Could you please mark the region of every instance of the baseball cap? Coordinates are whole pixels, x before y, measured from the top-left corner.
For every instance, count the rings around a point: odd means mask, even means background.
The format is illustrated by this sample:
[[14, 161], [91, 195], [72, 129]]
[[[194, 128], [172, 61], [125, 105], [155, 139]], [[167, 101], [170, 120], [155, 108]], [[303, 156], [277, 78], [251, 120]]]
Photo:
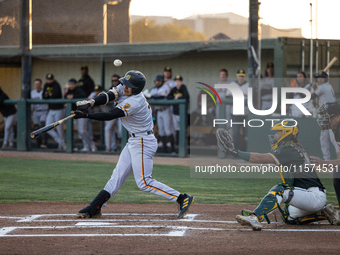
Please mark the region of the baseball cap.
[[88, 70], [88, 66], [84, 65], [86, 66], [82, 66], [81, 69], [81, 70], [85, 69]]
[[167, 71], [172, 72], [171, 68], [167, 66], [167, 67], [164, 68], [164, 71]]
[[77, 84], [77, 81], [73, 78], [72, 78], [67, 82]]
[[182, 76], [178, 75], [176, 75], [174, 79], [176, 82], [176, 80], [180, 80], [183, 81], [183, 80]]
[[267, 64], [266, 68], [270, 68], [270, 67], [274, 68], [274, 64], [271, 62], [267, 63]]
[[94, 91], [102, 91], [103, 89], [103, 87], [99, 85], [96, 85], [94, 89]]
[[50, 73], [49, 72], [46, 76], [46, 79], [50, 80], [54, 79], [54, 75]]
[[236, 74], [236, 76], [246, 76], [246, 73], [244, 69], [239, 69]]

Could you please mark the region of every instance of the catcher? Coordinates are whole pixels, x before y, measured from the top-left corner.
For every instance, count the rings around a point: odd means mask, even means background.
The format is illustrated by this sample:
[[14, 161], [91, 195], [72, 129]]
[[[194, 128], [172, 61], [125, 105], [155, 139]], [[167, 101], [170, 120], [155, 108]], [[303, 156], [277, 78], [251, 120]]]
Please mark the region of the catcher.
[[[242, 215], [237, 215], [236, 218], [241, 225], [249, 226], [254, 230], [262, 230], [262, 222], [265, 218], [269, 224], [270, 222], [267, 216], [276, 209], [279, 209], [284, 222], [288, 224], [299, 225], [321, 220], [329, 220], [332, 224], [336, 224], [337, 220], [333, 215], [326, 215], [323, 209], [326, 204], [326, 191], [315, 171], [307, 170], [302, 169], [295, 172], [283, 173], [280, 170], [280, 175], [283, 182], [272, 187], [254, 211], [248, 210], [242, 210]], [[310, 160], [308, 155], [300, 144], [298, 139], [299, 127], [288, 121], [276, 124], [270, 129], [276, 134], [268, 136], [273, 152], [269, 153], [261, 153], [238, 151], [234, 149], [234, 145], [229, 133], [224, 129], [218, 129], [216, 133], [218, 145], [221, 150], [234, 156], [253, 163], [271, 163], [281, 167], [287, 167], [294, 166], [290, 169], [301, 169], [300, 167], [310, 164]], [[286, 204], [283, 210], [280, 206], [281, 202]]]
[[[334, 136], [338, 146], [339, 146], [340, 142], [340, 105], [335, 102], [333, 103], [328, 103], [324, 104], [318, 108], [318, 116], [317, 121], [322, 131], [322, 132], [326, 132], [333, 131]], [[339, 205], [340, 205], [340, 174], [336, 168], [333, 172], [333, 184]], [[340, 160], [339, 155], [337, 160], [323, 160], [318, 157], [312, 156], [311, 157], [312, 162], [318, 164], [323, 165], [336, 166], [340, 166]]]

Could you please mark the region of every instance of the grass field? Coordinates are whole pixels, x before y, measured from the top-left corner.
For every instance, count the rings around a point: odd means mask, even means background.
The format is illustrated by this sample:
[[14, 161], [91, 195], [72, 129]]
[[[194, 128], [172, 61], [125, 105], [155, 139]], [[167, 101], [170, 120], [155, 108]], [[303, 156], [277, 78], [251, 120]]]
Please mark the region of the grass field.
[[[30, 159], [6, 158], [0, 158], [0, 203], [10, 203], [43, 201], [66, 202], [80, 202], [89, 203], [105, 185], [111, 175], [114, 165], [110, 163], [77, 161], [52, 160]], [[190, 179], [189, 167], [182, 166], [154, 165], [153, 178], [166, 184], [181, 192], [194, 195], [197, 203], [208, 204], [258, 204], [271, 187], [280, 182], [279, 178], [273, 179]], [[152, 194], [146, 193], [139, 190], [136, 185], [132, 174], [118, 192], [109, 202], [139, 203], [160, 202], [167, 202], [167, 200]], [[328, 192], [327, 193], [328, 202], [337, 205], [337, 203], [332, 183], [332, 179], [321, 179]]]

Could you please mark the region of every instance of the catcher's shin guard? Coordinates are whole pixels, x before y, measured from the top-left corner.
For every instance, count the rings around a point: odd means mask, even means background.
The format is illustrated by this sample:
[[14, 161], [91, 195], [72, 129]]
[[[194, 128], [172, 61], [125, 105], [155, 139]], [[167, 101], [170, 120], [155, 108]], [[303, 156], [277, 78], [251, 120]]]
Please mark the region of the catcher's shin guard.
[[284, 184], [280, 184], [276, 185], [270, 189], [268, 194], [263, 198], [258, 207], [254, 210], [254, 214], [259, 217], [259, 218], [261, 222], [262, 217], [266, 219], [269, 224], [270, 222], [267, 216], [267, 215], [279, 207], [276, 196], [278, 195], [282, 196], [283, 192], [287, 189], [291, 190], [290, 195], [288, 199], [289, 200], [284, 202], [289, 203], [290, 201], [293, 196], [293, 192], [289, 186]]
[[76, 216], [79, 218], [99, 218], [101, 215], [101, 208], [104, 203], [107, 202], [110, 197], [110, 195], [107, 191], [103, 190], [99, 192], [99, 193], [93, 200], [90, 204], [90, 205], [80, 210]]

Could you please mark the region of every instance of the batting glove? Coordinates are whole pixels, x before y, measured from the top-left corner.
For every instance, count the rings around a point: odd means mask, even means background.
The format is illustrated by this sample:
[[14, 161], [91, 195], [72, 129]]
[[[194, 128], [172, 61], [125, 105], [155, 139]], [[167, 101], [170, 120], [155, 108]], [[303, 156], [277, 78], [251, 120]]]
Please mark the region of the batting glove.
[[76, 102], [77, 110], [78, 111], [87, 112], [88, 109], [94, 105], [95, 101], [94, 99], [89, 99], [91, 100], [85, 100]]
[[83, 118], [87, 118], [88, 116], [88, 114], [78, 110], [74, 111], [72, 111], [71, 114], [75, 114], [74, 118], [76, 119]]

